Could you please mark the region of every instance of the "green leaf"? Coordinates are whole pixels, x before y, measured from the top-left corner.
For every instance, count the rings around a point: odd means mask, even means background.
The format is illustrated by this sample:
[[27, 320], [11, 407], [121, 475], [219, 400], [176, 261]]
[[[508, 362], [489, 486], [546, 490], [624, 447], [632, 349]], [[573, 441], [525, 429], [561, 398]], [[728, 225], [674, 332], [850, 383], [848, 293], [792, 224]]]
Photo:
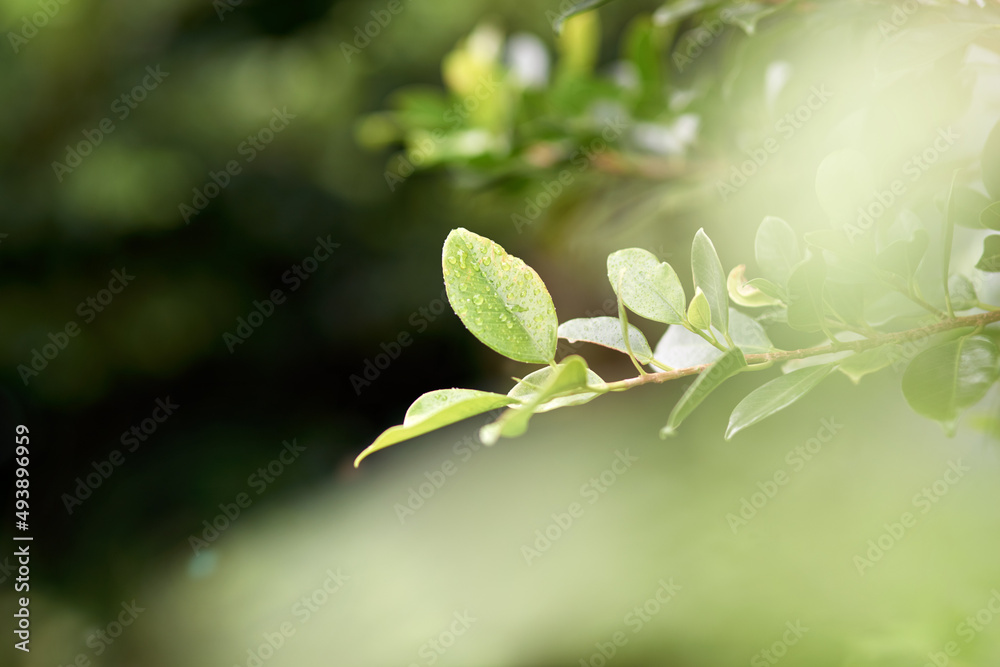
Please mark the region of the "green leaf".
[[861, 285], [853, 284], [846, 284], [829, 280], [825, 283], [824, 292], [826, 306], [843, 321], [848, 324], [860, 325], [864, 324], [864, 315], [865, 297], [864, 290]]
[[405, 415], [403, 424], [391, 427], [385, 431], [355, 459], [354, 465], [356, 469], [362, 460], [374, 452], [476, 415], [517, 403], [517, 398], [488, 392], [466, 389], [442, 389], [423, 394], [410, 406]]
[[700, 287], [697, 288], [688, 308], [687, 317], [689, 322], [695, 329], [702, 330], [707, 330], [711, 325], [711, 313], [708, 301]]
[[952, 274], [949, 279], [949, 291], [954, 310], [959, 311], [967, 310], [977, 307], [979, 303], [979, 299], [974, 286], [969, 278], [961, 274]]
[[538, 274], [521, 260], [508, 254], [501, 246], [486, 238], [460, 228], [452, 231], [445, 241], [442, 262], [447, 295], [453, 309], [467, 328], [482, 342], [492, 349], [512, 359], [528, 363], [552, 363], [556, 352], [558, 320], [551, 297]]
[[745, 275], [746, 265], [738, 265], [729, 274], [727, 281], [727, 289], [730, 299], [738, 305], [751, 308], [778, 305], [780, 300], [769, 295], [757, 287], [747, 282]]
[[876, 266], [883, 270], [896, 275], [907, 281], [914, 277], [921, 261], [926, 253], [929, 243], [929, 236], [925, 230], [917, 230], [911, 240], [900, 240], [891, 244], [876, 256]]
[[984, 226], [981, 222], [981, 218], [990, 204], [989, 198], [970, 188], [958, 186], [953, 190], [951, 204], [954, 210], [954, 220], [956, 225], [968, 228], [979, 229]]
[[[700, 336], [679, 325], [671, 325], [658, 342], [653, 356], [661, 362], [673, 368], [683, 368], [710, 363], [718, 359], [724, 353]], [[730, 331], [735, 344], [746, 354], [763, 354], [773, 350], [773, 346], [764, 329], [757, 321], [734, 309], [730, 309]]]
[[784, 288], [764, 278], [756, 278], [748, 281], [746, 286], [759, 291], [779, 303], [783, 303], [788, 298]]
[[725, 381], [744, 370], [747, 366], [743, 352], [738, 348], [731, 348], [708, 368], [701, 372], [684, 393], [669, 415], [667, 423], [660, 431], [661, 438], [673, 435], [682, 422], [702, 403], [707, 396]]
[[653, 21], [657, 26], [664, 27], [682, 21], [686, 18], [708, 7], [720, 4], [721, 0], [672, 0], [663, 5], [654, 12], [653, 17]]
[[984, 239], [984, 248], [983, 253], [975, 268], [987, 272], [1000, 272], [1000, 235], [992, 235]]
[[[558, 329], [558, 336], [571, 342], [582, 341], [593, 343], [628, 354], [622, 331], [622, 323], [618, 318], [603, 316], [591, 318], [580, 318], [567, 321], [560, 325]], [[632, 352], [640, 363], [648, 364], [652, 358], [652, 352], [648, 342], [642, 332], [631, 323], [628, 327], [629, 335], [629, 342]]]
[[726, 285], [726, 276], [715, 248], [711, 241], [703, 229], [699, 229], [693, 240], [691, 257], [693, 277], [696, 288], [700, 287], [707, 298], [711, 311], [711, 322], [723, 335], [729, 337], [729, 316], [728, 293]]
[[855, 385], [859, 384], [862, 378], [866, 375], [874, 373], [891, 365], [894, 359], [892, 345], [884, 345], [879, 347], [854, 354], [843, 360], [837, 365], [837, 369], [848, 377]]
[[987, 138], [984, 146], [981, 158], [983, 184], [993, 200], [1000, 200], [1000, 120], [994, 126]]
[[686, 298], [682, 284], [671, 266], [666, 263], [661, 263], [651, 252], [638, 248], [631, 248], [614, 252], [608, 257], [607, 264], [609, 280], [615, 292], [626, 306], [635, 313], [650, 320], [671, 324], [681, 324], [685, 319]]
[[[586, 386], [596, 390], [567, 395], [545, 400], [534, 409], [534, 413], [543, 413], [559, 408], [585, 404], [604, 393], [604, 380], [587, 367], [586, 374]], [[547, 366], [529, 374], [522, 379], [508, 392], [508, 396], [524, 403], [530, 403], [550, 380], [558, 367]]]
[[755, 240], [755, 254], [758, 267], [763, 277], [781, 287], [785, 286], [794, 268], [802, 261], [803, 257], [794, 231], [784, 220], [768, 215], [759, 226]]
[[920, 353], [908, 365], [903, 375], [902, 382], [903, 393], [913, 410], [924, 416], [941, 422], [949, 433], [954, 432], [954, 424], [961, 411], [973, 405], [983, 398], [991, 386], [1000, 376], [1000, 351], [992, 340], [983, 336], [970, 336], [948, 342]]
[[1000, 231], [1000, 202], [995, 202], [981, 210], [979, 218], [980, 227]]
[[[527, 430], [528, 422], [534, 413], [542, 410], [543, 406], [554, 399], [561, 398], [571, 398], [575, 395], [590, 393], [598, 394], [603, 392], [588, 392], [588, 369], [584, 359], [575, 355], [566, 358], [554, 368], [544, 369], [551, 372], [543, 376], [544, 381], [531, 395], [530, 399], [517, 406], [504, 411], [495, 422], [483, 426], [480, 430], [480, 440], [486, 445], [493, 445], [502, 437], [516, 437], [521, 435]], [[585, 402], [596, 396], [591, 396], [580, 402]], [[553, 409], [562, 405], [556, 405], [545, 409]]]
[[823, 289], [826, 276], [826, 266], [821, 255], [815, 254], [795, 268], [788, 281], [788, 325], [794, 329], [807, 332], [815, 332], [823, 330], [825, 323]]
[[612, 0], [581, 0], [562, 12], [555, 16], [552, 22], [553, 29], [557, 34], [561, 32], [564, 24], [566, 20], [574, 16], [597, 8], [611, 1]]
[[801, 369], [779, 377], [763, 385], [744, 398], [736, 407], [731, 416], [725, 437], [728, 441], [738, 432], [766, 418], [787, 407], [806, 394], [828, 376], [833, 369], [834, 365], [825, 365]]

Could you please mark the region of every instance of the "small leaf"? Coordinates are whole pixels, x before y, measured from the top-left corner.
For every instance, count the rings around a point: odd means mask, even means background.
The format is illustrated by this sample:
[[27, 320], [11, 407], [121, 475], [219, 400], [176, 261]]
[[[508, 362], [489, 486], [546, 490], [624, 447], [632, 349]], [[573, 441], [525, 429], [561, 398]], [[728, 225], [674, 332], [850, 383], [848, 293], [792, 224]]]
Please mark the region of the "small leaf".
[[711, 311], [711, 323], [725, 336], [729, 335], [729, 318], [728, 293], [726, 285], [726, 276], [715, 248], [711, 241], [703, 229], [699, 229], [693, 240], [691, 257], [693, 277], [695, 286], [701, 288], [707, 298]]
[[777, 302], [782, 303], [787, 299], [787, 294], [783, 288], [768, 280], [763, 278], [755, 278], [747, 281], [746, 285], [763, 293]]
[[992, 235], [984, 239], [984, 248], [983, 253], [975, 268], [987, 272], [1000, 272], [1000, 235]]
[[914, 277], [921, 261], [925, 254], [929, 245], [929, 236], [925, 230], [917, 230], [910, 240], [902, 240], [894, 242], [876, 256], [876, 266], [883, 270], [896, 275], [907, 281]]
[[807, 332], [821, 331], [825, 324], [823, 289], [826, 276], [826, 267], [821, 255], [815, 254], [795, 268], [788, 281], [788, 325], [794, 329]]
[[859, 384], [862, 378], [866, 375], [874, 373], [887, 367], [892, 364], [894, 357], [891, 345], [885, 345], [851, 355], [838, 364], [837, 369], [848, 377], [855, 385]]
[[784, 220], [771, 216], [767, 216], [758, 228], [755, 240], [755, 255], [759, 270], [764, 277], [779, 286], [784, 287], [787, 283], [792, 271], [803, 259], [794, 230]]
[[771, 306], [780, 304], [780, 300], [770, 296], [757, 287], [747, 282], [745, 275], [746, 265], [739, 265], [730, 272], [727, 281], [727, 289], [730, 299], [737, 304], [746, 307], [760, 307]]
[[[684, 368], [713, 362], [723, 355], [721, 351], [698, 335], [679, 325], [671, 325], [658, 342], [654, 354], [656, 359], [673, 368]], [[757, 321], [734, 309], [730, 309], [730, 331], [735, 344], [746, 354], [763, 354], [773, 350], [773, 346], [764, 329]]]
[[725, 381], [744, 370], [747, 366], [743, 352], [738, 348], [731, 348], [720, 358], [709, 367], [700, 373], [695, 380], [688, 388], [674, 407], [669, 416], [667, 423], [660, 432], [661, 438], [673, 435], [681, 424], [707, 396]]
[[566, 20], [574, 16], [599, 7], [611, 1], [612, 0], [581, 0], [556, 16], [552, 21], [552, 25], [553, 29], [557, 34], [561, 32], [564, 24]]
[[617, 251], [609, 255], [607, 262], [609, 280], [615, 292], [627, 307], [637, 314], [648, 319], [669, 324], [679, 324], [684, 322], [685, 316], [686, 299], [683, 287], [670, 264], [659, 262], [655, 255], [643, 249], [632, 248]]
[[981, 227], [993, 230], [1000, 231], [1000, 202], [994, 202], [980, 212], [979, 222]]
[[695, 329], [702, 330], [707, 330], [711, 325], [711, 313], [708, 301], [700, 287], [696, 291], [688, 308], [687, 317], [689, 322]]
[[725, 437], [728, 441], [738, 432], [766, 418], [787, 407], [806, 394], [828, 376], [833, 369], [833, 364], [800, 369], [772, 380], [758, 388], [743, 399], [736, 407], [731, 416]]
[[543, 384], [532, 394], [530, 399], [518, 406], [504, 411], [495, 422], [488, 424], [480, 429], [480, 440], [486, 445], [493, 445], [502, 437], [517, 437], [525, 432], [531, 416], [552, 399], [561, 398], [566, 393], [570, 399], [574, 394], [602, 392], [588, 392], [588, 369], [584, 359], [575, 355], [566, 358], [554, 368], [541, 370], [550, 370]]
[[951, 274], [948, 285], [954, 310], [959, 311], [967, 310], [977, 307], [979, 303], [979, 299], [974, 286], [969, 278], [961, 274]]
[[355, 459], [354, 466], [356, 469], [362, 460], [374, 452], [473, 416], [516, 403], [518, 399], [499, 394], [467, 389], [443, 389], [426, 393], [417, 399], [406, 412], [403, 424], [391, 427], [385, 431]]
[[[621, 322], [618, 318], [603, 316], [591, 318], [580, 318], [567, 321], [560, 325], [558, 329], [558, 336], [572, 342], [583, 341], [592, 343], [620, 351], [627, 354]], [[648, 342], [642, 332], [636, 327], [630, 324], [628, 328], [629, 332], [629, 341], [633, 354], [640, 363], [648, 364], [652, 358], [652, 352]]]
[[453, 309], [467, 328], [482, 342], [492, 349], [514, 360], [529, 363], [552, 363], [556, 353], [558, 321], [552, 299], [538, 274], [521, 260], [506, 253], [502, 247], [489, 239], [460, 228], [452, 231], [445, 241], [442, 262], [447, 295]]
[[952, 341], [924, 351], [914, 357], [905, 370], [902, 380], [903, 393], [911, 407], [919, 414], [941, 422], [949, 433], [953, 432], [955, 423], [961, 411], [977, 403], [1000, 377], [1000, 351], [992, 340], [983, 336], [971, 336]]
[[[595, 391], [590, 391], [552, 398], [541, 403], [534, 409], [534, 413], [543, 413], [560, 408], [585, 404], [604, 393], [604, 380], [587, 367], [586, 374], [586, 384], [589, 389], [594, 387]], [[552, 377], [558, 367], [547, 366], [529, 374], [522, 379], [508, 392], [508, 396], [517, 400], [521, 403], [527, 403], [531, 402]]]

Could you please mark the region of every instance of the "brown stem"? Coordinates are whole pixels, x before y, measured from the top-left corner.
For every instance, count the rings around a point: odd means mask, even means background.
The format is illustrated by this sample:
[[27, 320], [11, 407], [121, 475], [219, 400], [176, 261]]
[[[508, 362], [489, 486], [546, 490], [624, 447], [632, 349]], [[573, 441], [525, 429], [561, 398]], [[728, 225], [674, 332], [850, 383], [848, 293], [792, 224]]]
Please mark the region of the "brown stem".
[[[782, 350], [761, 354], [752, 354], [744, 356], [748, 365], [792, 360], [846, 351], [861, 352], [888, 344], [896, 344], [928, 337], [938, 333], [964, 327], [983, 327], [994, 322], [1000, 321], [1000, 310], [986, 313], [947, 319], [932, 325], [898, 332], [884, 334], [868, 339], [834, 343], [827, 345], [788, 351]], [[700, 373], [712, 364], [702, 364], [696, 366], [653, 373], [608, 384], [609, 391], [620, 391], [648, 383], [662, 383]]]

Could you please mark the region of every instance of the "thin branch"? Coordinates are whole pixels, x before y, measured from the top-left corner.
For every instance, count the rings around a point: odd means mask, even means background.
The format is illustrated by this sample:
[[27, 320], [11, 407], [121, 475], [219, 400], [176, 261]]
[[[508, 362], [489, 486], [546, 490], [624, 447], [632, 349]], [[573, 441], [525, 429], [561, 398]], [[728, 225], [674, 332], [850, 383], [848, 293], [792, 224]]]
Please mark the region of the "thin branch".
[[[779, 362], [847, 351], [860, 352], [876, 348], [888, 344], [896, 344], [929, 337], [938, 333], [964, 327], [980, 328], [992, 323], [1000, 321], [1000, 310], [991, 312], [949, 319], [927, 326], [898, 332], [883, 334], [869, 339], [841, 342], [820, 346], [795, 350], [781, 350], [769, 353], [745, 355], [747, 364], [755, 364]], [[688, 376], [698, 374], [707, 369], [711, 364], [700, 365], [663, 372], [652, 373], [607, 384], [608, 391], [623, 391], [639, 385], [654, 383], [662, 383]]]

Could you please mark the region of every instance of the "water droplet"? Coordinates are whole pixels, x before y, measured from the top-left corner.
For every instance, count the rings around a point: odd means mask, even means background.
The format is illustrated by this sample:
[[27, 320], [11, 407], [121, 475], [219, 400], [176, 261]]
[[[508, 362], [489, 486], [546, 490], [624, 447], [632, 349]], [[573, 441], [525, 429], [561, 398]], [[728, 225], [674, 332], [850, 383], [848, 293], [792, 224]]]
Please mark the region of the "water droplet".
[[457, 264], [456, 263], [456, 261], [455, 257], [451, 256], [448, 259], [449, 263], [453, 265]]
[[482, 326], [483, 322], [482, 318], [476, 318], [476, 320], [475, 321], [477, 326]]
[[472, 299], [474, 304], [478, 306], [482, 304], [484, 300], [481, 295], [477, 294]]
[[465, 260], [465, 252], [460, 250], [459, 249], [458, 253], [460, 265], [462, 269], [466, 269], [467, 268]]
[[489, 266], [491, 263], [491, 258], [489, 255], [485, 255], [480, 261], [483, 266]]
[[513, 328], [514, 325], [512, 321], [508, 321], [507, 324], [507, 328], [509, 329]]

